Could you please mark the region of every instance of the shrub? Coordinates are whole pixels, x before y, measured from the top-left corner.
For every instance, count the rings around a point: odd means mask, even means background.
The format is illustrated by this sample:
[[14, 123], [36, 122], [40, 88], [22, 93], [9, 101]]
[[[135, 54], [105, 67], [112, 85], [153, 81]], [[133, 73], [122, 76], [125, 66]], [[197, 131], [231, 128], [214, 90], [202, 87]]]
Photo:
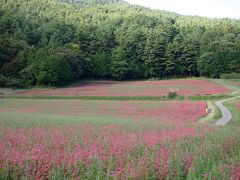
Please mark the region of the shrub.
[[168, 98], [173, 98], [177, 97], [177, 93], [176, 90], [172, 89], [170, 89], [170, 91], [168, 93]]

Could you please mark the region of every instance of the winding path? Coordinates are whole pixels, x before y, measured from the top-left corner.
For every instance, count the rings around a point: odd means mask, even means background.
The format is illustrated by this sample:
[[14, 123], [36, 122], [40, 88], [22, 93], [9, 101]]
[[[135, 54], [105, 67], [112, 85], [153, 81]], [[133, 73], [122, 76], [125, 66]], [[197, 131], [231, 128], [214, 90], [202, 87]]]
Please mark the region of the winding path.
[[228, 99], [215, 102], [215, 105], [220, 109], [222, 114], [222, 118], [216, 122], [216, 125], [225, 126], [232, 118], [232, 116], [230, 112], [223, 104], [224, 102], [240, 98], [240, 96], [236, 96], [238, 97], [235, 97]]

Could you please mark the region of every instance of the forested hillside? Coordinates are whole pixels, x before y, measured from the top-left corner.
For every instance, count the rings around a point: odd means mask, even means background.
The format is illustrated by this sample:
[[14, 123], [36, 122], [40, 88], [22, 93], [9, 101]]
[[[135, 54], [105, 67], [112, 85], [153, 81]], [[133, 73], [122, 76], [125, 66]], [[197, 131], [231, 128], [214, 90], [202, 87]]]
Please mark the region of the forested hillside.
[[240, 20], [222, 19], [211, 19], [199, 17], [183, 16], [170, 12], [153, 10], [138, 6], [134, 6], [120, 0], [0, 0], [0, 86], [7, 86], [62, 85], [74, 80], [90, 78], [95, 79], [115, 79], [119, 80], [176, 77], [199, 76], [199, 75], [217, 78], [223, 73], [240, 72]]

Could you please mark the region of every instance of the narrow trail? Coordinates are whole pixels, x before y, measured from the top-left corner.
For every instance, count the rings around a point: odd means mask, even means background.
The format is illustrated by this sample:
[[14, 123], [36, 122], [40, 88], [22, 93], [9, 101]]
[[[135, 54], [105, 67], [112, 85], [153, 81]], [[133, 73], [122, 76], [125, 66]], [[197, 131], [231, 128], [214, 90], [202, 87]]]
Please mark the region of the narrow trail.
[[222, 118], [217, 121], [216, 124], [217, 125], [221, 126], [225, 126], [232, 118], [232, 116], [230, 112], [223, 104], [224, 102], [240, 98], [240, 96], [236, 96], [238, 97], [235, 97], [228, 99], [215, 102], [215, 104], [220, 110], [222, 114]]

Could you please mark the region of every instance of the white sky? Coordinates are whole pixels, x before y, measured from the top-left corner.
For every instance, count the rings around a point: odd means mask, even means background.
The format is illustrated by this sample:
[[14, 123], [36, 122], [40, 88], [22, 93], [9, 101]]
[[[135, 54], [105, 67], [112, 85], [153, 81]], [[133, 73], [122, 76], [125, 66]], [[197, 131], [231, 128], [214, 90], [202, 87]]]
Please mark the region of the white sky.
[[136, 4], [148, 7], [155, 9], [166, 10], [176, 12], [180, 14], [187, 15], [196, 15], [215, 18], [215, 17], [220, 18], [224, 18], [226, 17], [240, 19], [240, 0], [126, 0], [126, 1], [131, 3], [132, 4]]

